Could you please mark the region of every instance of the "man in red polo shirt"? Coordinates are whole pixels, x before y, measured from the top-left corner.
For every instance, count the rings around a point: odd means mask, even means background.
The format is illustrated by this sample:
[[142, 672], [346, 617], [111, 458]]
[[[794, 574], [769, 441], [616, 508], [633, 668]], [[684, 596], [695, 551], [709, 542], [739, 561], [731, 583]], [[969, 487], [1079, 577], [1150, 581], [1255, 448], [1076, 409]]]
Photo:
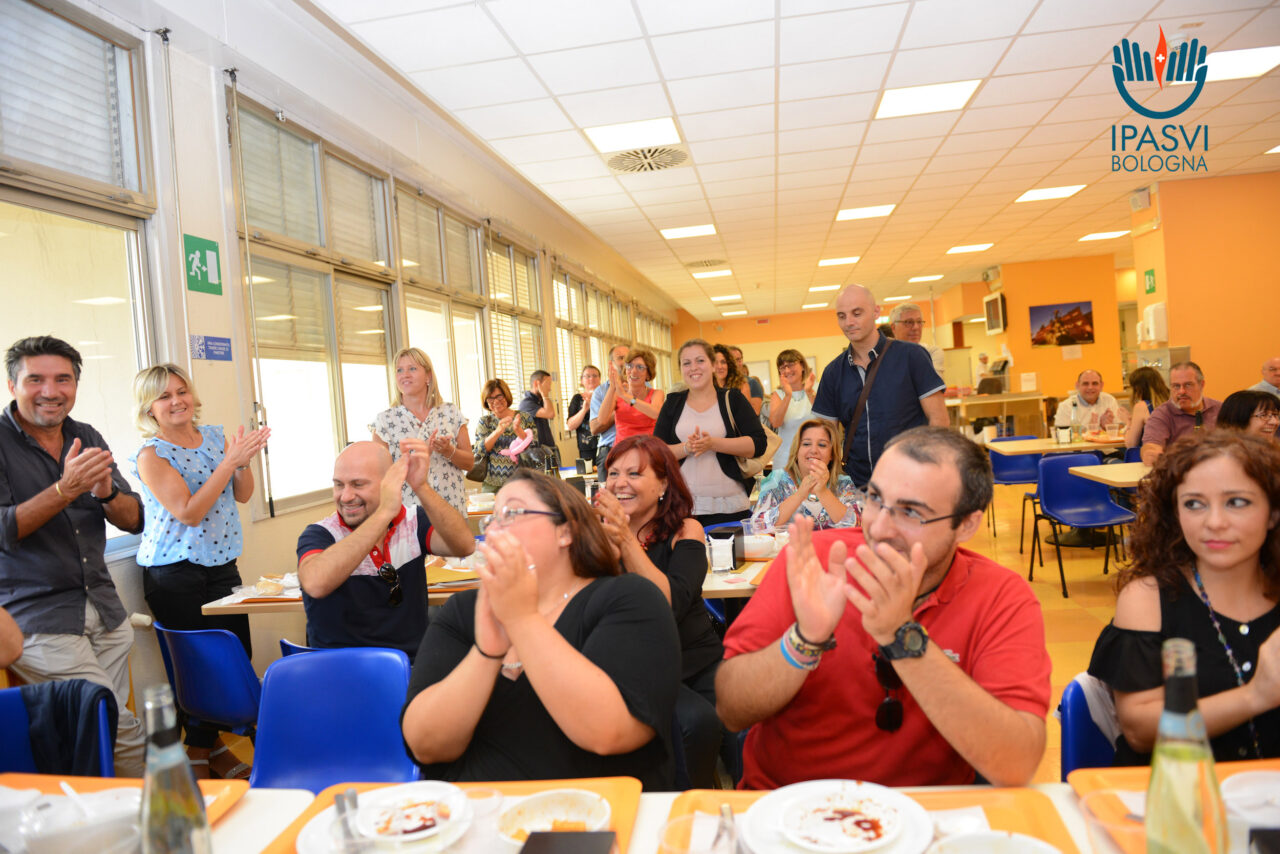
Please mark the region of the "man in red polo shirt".
[[919, 427], [898, 435], [887, 446], [871, 475], [862, 529], [833, 529], [814, 533], [804, 521], [793, 525], [789, 544], [725, 639], [725, 659], [716, 679], [717, 711], [729, 729], [750, 729], [745, 743], [743, 787], [768, 789], [807, 779], [854, 778], [895, 786], [973, 783], [976, 773], [996, 785], [1015, 786], [1029, 782], [1043, 754], [1051, 672], [1039, 602], [1021, 576], [959, 545], [979, 530], [993, 489], [990, 466], [980, 447], [946, 428]]

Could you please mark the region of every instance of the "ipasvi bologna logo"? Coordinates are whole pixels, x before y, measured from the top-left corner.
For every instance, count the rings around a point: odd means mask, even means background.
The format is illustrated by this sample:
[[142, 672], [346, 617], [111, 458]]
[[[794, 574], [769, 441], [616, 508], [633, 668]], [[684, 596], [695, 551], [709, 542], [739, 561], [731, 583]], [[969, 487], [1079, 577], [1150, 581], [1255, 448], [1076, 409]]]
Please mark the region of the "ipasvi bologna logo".
[[[1174, 118], [1187, 110], [1199, 97], [1207, 80], [1206, 48], [1196, 38], [1178, 45], [1169, 51], [1162, 26], [1154, 52], [1143, 50], [1139, 42], [1124, 39], [1113, 48], [1112, 73], [1118, 93], [1130, 109], [1142, 116], [1156, 121]], [[1196, 125], [1190, 130], [1183, 124], [1165, 124], [1158, 127], [1122, 124], [1112, 126], [1112, 171], [1141, 172], [1179, 171], [1198, 172], [1207, 170], [1204, 154], [1208, 152], [1208, 125]], [[1139, 85], [1153, 83], [1163, 92], [1166, 85], [1195, 83], [1188, 96], [1174, 107], [1161, 110], [1152, 109], [1139, 102], [1131, 91]]]

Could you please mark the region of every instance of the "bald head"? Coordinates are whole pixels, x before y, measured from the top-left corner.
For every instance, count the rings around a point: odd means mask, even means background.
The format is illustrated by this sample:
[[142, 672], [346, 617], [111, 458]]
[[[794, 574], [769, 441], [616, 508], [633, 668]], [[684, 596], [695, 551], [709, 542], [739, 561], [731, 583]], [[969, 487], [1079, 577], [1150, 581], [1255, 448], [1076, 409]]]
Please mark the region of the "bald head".
[[388, 449], [372, 441], [363, 441], [351, 444], [340, 453], [335, 462], [333, 476], [334, 499], [339, 515], [348, 527], [355, 528], [379, 508], [381, 481], [392, 463]]
[[1091, 406], [1096, 403], [1103, 388], [1103, 381], [1100, 373], [1094, 370], [1086, 369], [1079, 374], [1076, 385], [1077, 394], [1082, 401]]
[[873, 294], [865, 287], [855, 284], [849, 284], [842, 289], [836, 299], [837, 322], [846, 337], [857, 350], [862, 351], [870, 349], [878, 339], [877, 321], [878, 311]]
[[1275, 357], [1264, 362], [1261, 369], [1261, 375], [1263, 380], [1276, 388], [1280, 388], [1280, 357]]

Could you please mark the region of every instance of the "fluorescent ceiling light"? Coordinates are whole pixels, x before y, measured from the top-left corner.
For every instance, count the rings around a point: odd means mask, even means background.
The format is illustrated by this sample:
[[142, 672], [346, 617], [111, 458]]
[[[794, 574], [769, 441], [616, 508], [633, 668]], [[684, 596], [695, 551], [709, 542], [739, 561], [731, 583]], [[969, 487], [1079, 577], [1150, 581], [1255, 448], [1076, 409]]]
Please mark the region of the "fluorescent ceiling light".
[[1053, 187], [1028, 190], [1016, 199], [1015, 203], [1067, 198], [1081, 191], [1086, 185], [1068, 185], [1070, 186]]
[[874, 218], [888, 216], [897, 205], [890, 204], [888, 205], [871, 206], [839, 210], [835, 221], [843, 221]]
[[808, 289], [811, 292], [824, 292], [837, 290], [842, 286], [838, 285], [826, 285], [822, 286], [813, 286]]
[[710, 298], [712, 302], [728, 302], [742, 299], [740, 294], [732, 294], [730, 295], [714, 296]]
[[722, 316], [726, 317], [737, 316], [742, 316], [748, 313], [746, 310], [736, 310], [732, 311], [722, 312]]
[[726, 269], [724, 270], [720, 270], [696, 273], [692, 274], [694, 279], [703, 279], [725, 277], [732, 275], [732, 269]]
[[856, 264], [860, 260], [860, 256], [849, 256], [849, 257], [826, 259], [821, 260], [817, 263], [819, 267], [836, 266]]
[[828, 306], [828, 303], [824, 302], [820, 303], [803, 304], [801, 308], [805, 310], [812, 309], [824, 308]]
[[383, 310], [382, 305], [367, 305], [365, 306], [356, 306], [353, 310], [364, 312], [379, 312]]
[[254, 275], [252, 278], [252, 284], [260, 284], [271, 283], [275, 281], [275, 279], [270, 277]]
[[882, 302], [886, 302], [905, 301], [911, 299], [911, 295], [905, 295], [899, 296], [885, 298]]
[[74, 300], [75, 303], [92, 306], [105, 306], [122, 304], [126, 302], [124, 298], [108, 297], [100, 297], [96, 298], [90, 298]]
[[908, 279], [908, 283], [913, 283], [935, 281], [939, 280], [943, 278], [943, 274], [937, 274], [933, 275], [926, 275], [913, 277]]
[[660, 232], [664, 238], [670, 240], [701, 236], [716, 235], [716, 230], [713, 224], [661, 229]]
[[992, 243], [985, 243], [981, 244], [963, 245], [953, 247], [947, 250], [947, 254], [957, 254], [979, 252], [989, 250], [994, 244]]
[[963, 109], [982, 80], [978, 79], [885, 90], [875, 117], [881, 119]]
[[583, 130], [599, 152], [605, 153], [643, 147], [676, 144], [682, 141], [671, 117], [662, 118], [587, 128]]
[[90, 346], [96, 346], [101, 344], [103, 342], [94, 340], [81, 340], [77, 342], [77, 346], [85, 347]]
[[1112, 239], [1121, 237], [1130, 234], [1128, 230], [1121, 231], [1099, 232], [1088, 234], [1080, 238], [1078, 242]]
[[975, 318], [971, 318], [966, 322], [975, 323], [980, 323], [985, 321], [985, 317], [977, 317]]
[[275, 315], [265, 316], [258, 319], [262, 321], [282, 321], [296, 319], [296, 315], [286, 314], [281, 314], [279, 315]]
[[418, 262], [407, 259], [401, 258], [401, 265], [404, 267], [415, 267], [419, 266]]
[[1207, 73], [1206, 78], [1207, 82], [1260, 77], [1280, 65], [1280, 46], [1272, 46], [1229, 51], [1210, 52], [1206, 57]]
[[384, 334], [384, 329], [366, 329], [364, 330], [358, 330], [355, 334], [364, 335], [380, 335]]
[[1265, 153], [1269, 154], [1280, 154], [1280, 145], [1278, 145]]

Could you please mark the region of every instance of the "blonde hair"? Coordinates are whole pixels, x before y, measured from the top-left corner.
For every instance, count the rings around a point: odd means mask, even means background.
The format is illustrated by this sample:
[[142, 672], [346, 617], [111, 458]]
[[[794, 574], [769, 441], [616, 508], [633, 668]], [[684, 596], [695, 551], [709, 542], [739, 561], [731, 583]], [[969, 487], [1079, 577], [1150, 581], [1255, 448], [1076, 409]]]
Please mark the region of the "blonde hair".
[[184, 384], [192, 396], [194, 407], [192, 423], [198, 425], [201, 402], [191, 377], [184, 369], [174, 363], [162, 363], [144, 369], [136, 375], [133, 385], [134, 408], [133, 419], [135, 425], [146, 439], [160, 434], [160, 427], [149, 411], [153, 405], [167, 389], [170, 376], [176, 376]]
[[[416, 347], [407, 347], [397, 351], [391, 363], [398, 368], [398, 364], [401, 359], [406, 357], [410, 359], [430, 374], [426, 395], [426, 405], [429, 410], [441, 405], [442, 401], [431, 360], [424, 351]], [[397, 382], [396, 387], [396, 405], [404, 405], [403, 397]]]
[[807, 430], [817, 427], [825, 430], [831, 442], [831, 457], [827, 464], [829, 475], [827, 485], [832, 492], [837, 492], [838, 479], [841, 472], [840, 459], [843, 452], [843, 430], [840, 424], [826, 419], [814, 418], [802, 423], [795, 433], [785, 470], [791, 477], [798, 488], [806, 473], [800, 470], [798, 456], [804, 434]]

